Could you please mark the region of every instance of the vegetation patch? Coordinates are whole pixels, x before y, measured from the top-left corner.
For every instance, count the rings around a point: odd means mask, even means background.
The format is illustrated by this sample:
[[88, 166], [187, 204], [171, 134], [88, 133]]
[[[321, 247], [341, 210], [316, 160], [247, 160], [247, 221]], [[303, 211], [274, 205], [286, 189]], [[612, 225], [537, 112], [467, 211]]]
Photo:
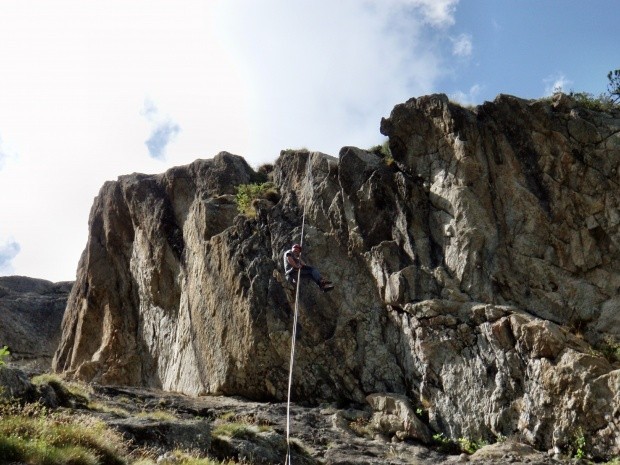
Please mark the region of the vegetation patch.
[[252, 440], [256, 435], [256, 431], [249, 425], [243, 423], [233, 422], [228, 423], [221, 423], [215, 426], [212, 431], [212, 435], [218, 437], [226, 436], [231, 438]]
[[620, 343], [615, 341], [611, 336], [606, 336], [601, 343], [599, 343], [597, 348], [608, 361], [613, 364], [614, 363], [620, 362]]
[[433, 439], [438, 449], [442, 452], [449, 454], [456, 454], [460, 453], [473, 454], [479, 449], [489, 444], [488, 442], [482, 439], [474, 440], [467, 438], [460, 438], [456, 441], [446, 437], [443, 433], [438, 433], [433, 436]]
[[375, 431], [370, 422], [368, 418], [360, 417], [349, 423], [349, 427], [357, 436], [371, 439], [374, 437]]
[[5, 363], [5, 358], [9, 356], [10, 354], [10, 352], [7, 346], [6, 345], [0, 348], [0, 366], [3, 366]]
[[237, 191], [236, 196], [236, 202], [238, 210], [240, 213], [250, 218], [255, 218], [257, 213], [254, 204], [255, 200], [264, 199], [275, 203], [279, 200], [280, 196], [276, 187], [272, 182], [263, 182], [265, 183], [246, 184], [242, 184], [236, 187]]
[[132, 414], [129, 411], [123, 408], [119, 407], [110, 406], [98, 401], [92, 401], [88, 403], [87, 408], [90, 410], [103, 413], [109, 413], [115, 415], [119, 417], [126, 418]]
[[127, 463], [124, 457], [127, 453], [126, 445], [121, 435], [109, 428], [102, 422], [91, 417], [58, 412], [48, 414], [46, 409], [37, 404], [28, 404], [23, 407], [13, 404], [0, 404], [0, 455], [6, 463], [17, 462], [33, 465], [123, 465]]
[[572, 442], [568, 446], [568, 455], [577, 459], [582, 459], [586, 457], [586, 450], [587, 444], [583, 429], [580, 427], [575, 430], [572, 438]]
[[479, 449], [489, 444], [488, 442], [482, 439], [474, 440], [467, 438], [458, 438], [458, 442], [462, 451], [468, 454], [473, 454]]
[[153, 411], [143, 411], [135, 415], [139, 418], [143, 418], [151, 420], [162, 421], [172, 421], [176, 420], [176, 416], [167, 411], [161, 410], [157, 410]]
[[213, 436], [221, 437], [224, 436], [232, 438], [249, 440], [255, 438], [258, 433], [268, 432], [273, 429], [267, 425], [258, 425], [245, 422], [235, 421], [227, 422], [220, 422], [214, 426], [212, 433]]
[[389, 140], [387, 140], [382, 144], [371, 147], [368, 151], [382, 158], [384, 162], [387, 166], [391, 166], [394, 162], [394, 159], [391, 152], [389, 145]]
[[31, 380], [33, 384], [38, 385], [48, 384], [54, 387], [61, 387], [67, 390], [70, 394], [87, 399], [89, 399], [92, 392], [91, 388], [86, 384], [73, 381], [68, 381], [55, 374], [49, 374], [48, 373], [35, 376]]
[[[579, 106], [593, 111], [608, 112], [612, 110], [620, 108], [619, 104], [620, 102], [620, 68], [609, 72], [607, 76], [608, 82], [607, 93], [603, 93], [597, 96], [593, 94], [585, 92], [575, 92], [571, 90], [568, 94]], [[560, 86], [554, 89], [553, 96], [549, 99], [542, 100], [553, 100], [556, 96], [564, 91]]]
[[457, 443], [451, 439], [447, 437], [442, 433], [438, 433], [433, 436], [433, 440], [435, 445], [438, 449], [440, 451], [447, 454], [453, 454], [460, 453], [461, 449]]

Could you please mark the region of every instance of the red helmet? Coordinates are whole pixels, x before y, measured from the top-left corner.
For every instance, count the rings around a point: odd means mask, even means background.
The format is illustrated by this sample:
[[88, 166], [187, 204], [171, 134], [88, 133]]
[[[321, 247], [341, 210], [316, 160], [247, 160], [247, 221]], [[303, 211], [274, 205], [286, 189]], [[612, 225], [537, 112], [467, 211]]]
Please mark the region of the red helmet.
[[300, 250], [302, 249], [301, 245], [296, 243], [297, 244], [293, 244], [292, 249], [300, 249]]

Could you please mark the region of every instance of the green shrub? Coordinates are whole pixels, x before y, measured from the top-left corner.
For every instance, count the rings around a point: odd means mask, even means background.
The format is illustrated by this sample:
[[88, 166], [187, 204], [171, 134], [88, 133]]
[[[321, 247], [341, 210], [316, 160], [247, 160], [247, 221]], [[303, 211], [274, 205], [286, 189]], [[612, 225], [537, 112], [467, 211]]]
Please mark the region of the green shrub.
[[573, 436], [573, 441], [568, 447], [568, 455], [577, 459], [582, 459], [586, 457], [586, 440], [582, 427], [578, 427]]
[[461, 451], [459, 446], [456, 442], [451, 439], [446, 437], [443, 433], [438, 433], [432, 436], [435, 444], [441, 452], [449, 454], [453, 454], [458, 453]]
[[0, 366], [4, 365], [5, 363], [4, 359], [9, 355], [10, 355], [10, 352], [7, 346], [6, 345], [1, 348], [0, 349]]
[[601, 343], [598, 344], [597, 348], [610, 363], [620, 362], [620, 343], [616, 342], [612, 337], [606, 336]]
[[489, 444], [487, 441], [481, 439], [477, 440], [473, 440], [466, 438], [459, 438], [458, 441], [462, 451], [468, 454], [473, 454], [479, 449]]
[[253, 204], [254, 201], [258, 199], [266, 199], [276, 203], [279, 199], [279, 193], [273, 183], [269, 182], [264, 183], [248, 184], [244, 184], [237, 186], [236, 200], [238, 211], [242, 214], [253, 219], [256, 215], [256, 210]]
[[212, 436], [219, 437], [224, 436], [233, 438], [244, 439], [251, 439], [256, 436], [256, 432], [252, 428], [250, 425], [236, 422], [232, 422], [230, 423], [222, 423], [215, 426], [212, 432]]
[[394, 159], [391, 152], [389, 145], [389, 140], [387, 140], [382, 144], [371, 147], [368, 151], [382, 158], [387, 166], [394, 164]]
[[596, 97], [592, 94], [585, 92], [573, 92], [571, 91], [569, 95], [576, 101], [578, 105], [593, 111], [608, 111], [614, 108], [614, 103], [609, 97], [604, 94], [599, 95], [601, 96]]
[[123, 458], [126, 453], [125, 443], [120, 435], [107, 427], [103, 422], [86, 416], [57, 413], [48, 415], [46, 409], [35, 405], [24, 407], [4, 404], [0, 409], [0, 456], [8, 462], [20, 462], [32, 465], [125, 465], [127, 461]]

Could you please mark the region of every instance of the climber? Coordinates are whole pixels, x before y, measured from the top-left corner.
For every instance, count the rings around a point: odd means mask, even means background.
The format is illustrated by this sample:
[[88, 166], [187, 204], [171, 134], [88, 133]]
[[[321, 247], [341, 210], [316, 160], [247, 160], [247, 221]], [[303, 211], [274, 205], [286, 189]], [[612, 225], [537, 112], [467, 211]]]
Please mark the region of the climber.
[[297, 275], [297, 270], [300, 270], [301, 276], [308, 276], [317, 284], [322, 291], [327, 292], [334, 288], [333, 283], [321, 277], [320, 272], [315, 268], [305, 264], [301, 257], [301, 251], [302, 249], [300, 244], [294, 244], [291, 249], [285, 252], [284, 257], [284, 265], [286, 277], [289, 282], [294, 283]]

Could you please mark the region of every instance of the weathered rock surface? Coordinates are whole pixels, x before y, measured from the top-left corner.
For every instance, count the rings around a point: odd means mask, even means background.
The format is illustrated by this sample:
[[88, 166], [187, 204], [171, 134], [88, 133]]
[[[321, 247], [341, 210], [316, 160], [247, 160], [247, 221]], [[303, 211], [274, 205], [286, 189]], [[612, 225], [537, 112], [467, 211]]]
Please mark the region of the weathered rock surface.
[[238, 217], [232, 195], [236, 185], [255, 181], [257, 175], [241, 158], [226, 153], [154, 176], [130, 175], [104, 185], [91, 211], [89, 242], [81, 260], [63, 324], [63, 338], [55, 357], [55, 368], [83, 379], [106, 383], [149, 386], [188, 393], [241, 395], [257, 400], [281, 400], [286, 398], [292, 323], [293, 293], [280, 274], [282, 254], [299, 236], [305, 210], [304, 257], [336, 283], [336, 290], [324, 295], [309, 281], [300, 292], [302, 336], [297, 341], [293, 394], [299, 402], [363, 402], [370, 393], [406, 395], [434, 434], [491, 441], [517, 435], [540, 450], [566, 449], [578, 430], [587, 438], [591, 455], [601, 458], [620, 453], [620, 369], [616, 362], [595, 349], [604, 343], [613, 349], [620, 333], [620, 113], [598, 113], [579, 108], [566, 96], [554, 102], [530, 102], [504, 95], [471, 111], [450, 103], [444, 95], [434, 95], [398, 105], [380, 127], [389, 138], [394, 164], [359, 148], [343, 147], [339, 159], [320, 153], [283, 151], [271, 175], [282, 196], [280, 202], [256, 202], [257, 218]]
[[61, 336], [61, 322], [73, 282], [64, 282], [54, 283], [43, 280], [19, 276], [0, 277], [0, 347], [8, 346], [11, 353], [11, 362], [37, 370], [46, 370], [50, 368], [52, 358], [58, 346]]
[[[159, 464], [178, 464], [174, 451], [188, 451], [194, 455], [208, 456], [227, 463], [231, 459], [245, 463], [271, 465], [282, 464], [286, 456], [286, 405], [248, 401], [240, 398], [213, 396], [191, 397], [151, 389], [92, 385], [88, 406], [79, 404], [80, 399], [66, 398], [62, 408], [77, 414], [94, 416], [120, 432], [129, 443], [129, 449], [145, 449], [156, 456]], [[316, 407], [308, 407], [292, 404], [290, 425], [292, 462], [301, 465], [407, 465], [414, 463], [421, 465], [441, 465], [454, 464], [469, 459], [480, 465], [490, 465], [499, 463], [560, 464], [571, 463], [568, 457], [551, 457], [524, 444], [508, 441], [483, 447], [474, 454], [462, 457], [460, 452], [449, 454], [441, 451], [441, 445], [424, 446], [410, 439], [396, 440], [382, 434], [367, 421], [371, 414], [369, 406], [351, 407], [345, 410], [329, 404]], [[31, 387], [31, 391], [53, 390], [65, 397], [62, 386], [55, 382]], [[29, 401], [35, 401], [35, 397], [28, 395]], [[53, 409], [58, 406], [44, 404]]]
[[13, 398], [19, 398], [28, 397], [35, 389], [25, 373], [20, 369], [12, 367], [8, 367], [3, 365], [4, 366], [0, 366], [0, 400], [3, 400]]

